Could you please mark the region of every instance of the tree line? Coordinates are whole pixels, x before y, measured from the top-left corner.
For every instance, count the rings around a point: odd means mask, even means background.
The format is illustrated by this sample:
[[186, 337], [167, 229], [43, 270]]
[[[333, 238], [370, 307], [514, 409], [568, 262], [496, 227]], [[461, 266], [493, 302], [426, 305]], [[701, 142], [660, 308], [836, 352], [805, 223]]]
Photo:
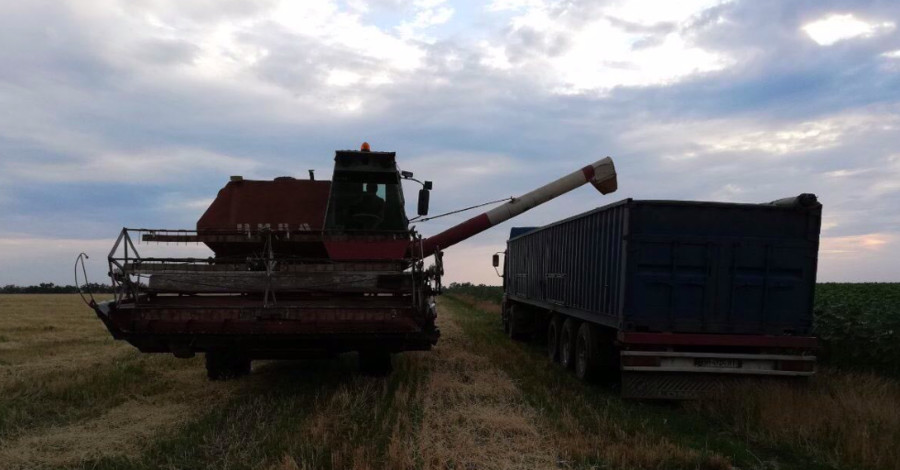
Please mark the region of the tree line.
[[[78, 288], [73, 285], [57, 285], [53, 283], [41, 283], [37, 285], [21, 286], [10, 284], [3, 286], [0, 290], [0, 294], [32, 294], [36, 293], [47, 294], [63, 294], [78, 293]], [[82, 286], [82, 292], [103, 293], [114, 293], [113, 287], [110, 285], [95, 283], [88, 283]]]

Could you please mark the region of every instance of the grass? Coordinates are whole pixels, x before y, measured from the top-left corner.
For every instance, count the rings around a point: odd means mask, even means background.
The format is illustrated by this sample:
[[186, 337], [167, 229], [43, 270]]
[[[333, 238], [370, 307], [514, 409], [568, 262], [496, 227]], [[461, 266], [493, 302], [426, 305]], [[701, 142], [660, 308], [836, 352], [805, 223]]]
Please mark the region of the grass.
[[487, 356], [513, 379], [529, 407], [539, 411], [545, 433], [553, 443], [558, 461], [575, 468], [592, 468], [608, 465], [616, 468], [718, 469], [731, 467], [730, 460], [741, 460], [736, 450], [744, 447], [739, 443], [726, 442], [722, 446], [715, 434], [705, 434], [693, 442], [665, 429], [683, 425], [678, 420], [686, 417], [663, 406], [628, 403], [619, 398], [614, 390], [586, 387], [565, 371], [548, 363], [541, 349], [536, 346], [508, 341], [500, 330], [496, 307], [487, 309], [491, 302], [475, 300], [475, 304], [467, 303], [471, 299], [450, 297], [442, 302], [446, 309], [457, 314], [460, 324], [473, 341], [472, 348]]
[[141, 355], [126, 344], [110, 340], [101, 323], [73, 295], [0, 296], [0, 364], [0, 468], [113, 469], [427, 469], [555, 468], [572, 469], [716, 469], [897, 468], [897, 409], [900, 399], [897, 382], [872, 375], [825, 374], [808, 389], [755, 388], [695, 404], [655, 404], [621, 400], [611, 386], [584, 386], [569, 373], [547, 363], [540, 347], [508, 340], [500, 330], [496, 303], [489, 299], [443, 297], [438, 307], [442, 339], [434, 351], [396, 355], [394, 373], [385, 379], [359, 376], [353, 354], [326, 361], [259, 362], [250, 376], [233, 382], [207, 382], [200, 358], [183, 360], [161, 355]]
[[783, 383], [767, 383], [745, 384], [739, 389], [733, 389], [714, 399], [690, 404], [692, 408], [716, 419], [747, 440], [769, 446], [794, 449], [814, 457], [828, 467], [887, 469], [900, 469], [900, 384], [896, 381], [872, 374], [826, 370], [805, 386], [793, 386]]
[[404, 436], [413, 433], [416, 423], [414, 418], [424, 371], [416, 365], [420, 357], [398, 359], [397, 372], [387, 379], [359, 377], [355, 372], [355, 365], [347, 359], [331, 362], [270, 364], [258, 370], [242, 391], [199, 419], [183, 427], [173, 435], [156, 441], [142, 453], [134, 456], [104, 458], [82, 464], [84, 468], [140, 469], [200, 467], [230, 469], [253, 468], [385, 468], [389, 462], [405, 462], [411, 459], [402, 445]]
[[24, 378], [5, 384], [0, 390], [0, 439], [5, 440], [39, 428], [67, 423], [97, 414], [107, 407], [114, 406], [132, 397], [152, 395], [164, 389], [165, 383], [152, 375], [143, 362], [136, 358], [123, 361], [115, 361], [92, 370], [84, 371], [74, 376], [52, 373]]
[[[583, 421], [577, 435], [605, 434], [616, 436], [635, 428], [645, 434], [662, 436], [674, 443], [714, 451], [710, 456], [725, 456], [739, 467], [900, 469], [900, 406], [900, 384], [897, 380], [869, 373], [827, 368], [807, 384], [776, 382], [757, 382], [734, 388], [711, 400], [685, 403], [672, 410], [650, 405], [638, 411], [639, 404], [622, 402], [609, 387], [580, 387], [574, 378], [555, 367], [535, 367], [533, 362], [518, 356], [531, 355], [540, 360], [544, 354], [539, 346], [503, 341], [499, 329], [499, 305], [492, 298], [464, 296], [455, 298], [471, 311], [467, 321], [473, 335], [483, 336], [482, 350], [507, 358], [506, 367], [519, 378], [521, 387], [529, 387], [535, 403], [564, 428], [573, 429], [565, 409], [575, 409], [570, 414], [580, 415]], [[665, 463], [666, 468], [677, 468], [678, 461]], [[653, 460], [648, 460], [643, 467], [655, 467]], [[645, 456], [657, 453], [644, 451]], [[597, 417], [597, 409], [604, 411]]]

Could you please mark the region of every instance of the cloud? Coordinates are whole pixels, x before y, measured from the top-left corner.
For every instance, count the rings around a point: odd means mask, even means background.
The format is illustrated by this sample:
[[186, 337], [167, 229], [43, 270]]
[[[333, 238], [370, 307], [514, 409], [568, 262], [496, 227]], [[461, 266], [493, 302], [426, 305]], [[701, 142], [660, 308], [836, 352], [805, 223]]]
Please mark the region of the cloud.
[[513, 70], [541, 77], [546, 85], [562, 94], [603, 93], [613, 88], [670, 84], [694, 75], [723, 70], [731, 65], [732, 59], [722, 54], [697, 46], [693, 40], [695, 34], [693, 20], [696, 16], [724, 2], [712, 1], [696, 1], [686, 5], [680, 2], [677, 7], [656, 5], [652, 7], [633, 2], [616, 2], [601, 8], [584, 5], [562, 6], [553, 3], [533, 2], [513, 5], [507, 2], [491, 4], [490, 10], [513, 10], [518, 12], [510, 21], [507, 32], [500, 45], [487, 41], [481, 43], [485, 65], [505, 71]]
[[822, 46], [829, 46], [844, 40], [860, 37], [864, 38], [894, 29], [896, 25], [892, 22], [867, 22], [856, 18], [851, 13], [841, 15], [834, 15], [806, 24], [802, 28], [813, 41]]
[[884, 250], [892, 242], [894, 237], [889, 234], [875, 233], [862, 235], [838, 237], [824, 237], [821, 242], [820, 253], [827, 258], [833, 255], [856, 254], [862, 252], [875, 252]]
[[[895, 130], [898, 122], [897, 117], [889, 114], [881, 115], [864, 114], [860, 115], [845, 115], [807, 122], [784, 125], [779, 129], [760, 130], [741, 133], [733, 133], [710, 138], [699, 143], [708, 151], [731, 152], [755, 151], [775, 155], [795, 155], [799, 153], [827, 149], [838, 146], [847, 138], [847, 134], [863, 132], [874, 127], [887, 131]], [[735, 128], [733, 121], [729, 127]], [[713, 136], [717, 133], [712, 131]]]
[[41, 183], [80, 182], [104, 182], [108, 181], [127, 182], [139, 185], [145, 185], [168, 181], [189, 181], [190, 177], [199, 173], [222, 176], [233, 173], [252, 173], [257, 166], [252, 160], [222, 155], [196, 148], [160, 148], [139, 152], [105, 152], [80, 158], [60, 158], [43, 161], [14, 161], [0, 165], [6, 174], [7, 178], [20, 179]]
[[455, 10], [451, 7], [447, 5], [445, 0], [419, 0], [413, 3], [416, 9], [413, 19], [400, 24], [397, 29], [401, 37], [408, 38], [416, 38], [427, 41], [432, 40], [427, 36], [423, 36], [423, 32], [429, 28], [435, 26], [445, 24], [453, 17]]
[[879, 282], [896, 281], [896, 275], [892, 266], [892, 254], [898, 247], [898, 236], [894, 233], [870, 233], [862, 235], [839, 237], [824, 237], [821, 241], [818, 280], [853, 282], [861, 279]]

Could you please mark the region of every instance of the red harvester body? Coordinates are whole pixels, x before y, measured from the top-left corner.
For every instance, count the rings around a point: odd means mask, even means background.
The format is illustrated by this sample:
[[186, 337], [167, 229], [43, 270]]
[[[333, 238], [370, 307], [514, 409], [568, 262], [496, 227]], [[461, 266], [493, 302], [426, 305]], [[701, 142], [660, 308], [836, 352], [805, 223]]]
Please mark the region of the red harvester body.
[[[411, 173], [398, 171], [394, 153], [365, 151], [336, 151], [333, 181], [300, 180], [284, 176], [271, 181], [252, 181], [233, 176], [199, 220], [195, 230], [123, 229], [109, 255], [110, 275], [117, 292], [113, 300], [93, 305], [97, 314], [115, 338], [128, 341], [144, 352], [170, 353], [187, 358], [198, 352], [205, 352], [208, 374], [215, 380], [249, 373], [251, 360], [298, 358], [359, 351], [361, 367], [372, 374], [390, 371], [390, 354], [410, 350], [427, 350], [439, 340], [433, 297], [440, 292], [442, 250], [557, 196], [591, 181], [603, 194], [616, 190], [616, 175], [612, 160], [604, 159], [429, 238], [422, 238], [409, 226], [401, 185], [402, 179], [414, 180]], [[206, 244], [215, 255], [205, 258], [141, 257], [136, 248], [135, 235], [139, 242]], [[425, 182], [419, 196], [419, 215], [426, 215], [431, 182]], [[423, 260], [433, 254], [435, 263], [426, 269]]]

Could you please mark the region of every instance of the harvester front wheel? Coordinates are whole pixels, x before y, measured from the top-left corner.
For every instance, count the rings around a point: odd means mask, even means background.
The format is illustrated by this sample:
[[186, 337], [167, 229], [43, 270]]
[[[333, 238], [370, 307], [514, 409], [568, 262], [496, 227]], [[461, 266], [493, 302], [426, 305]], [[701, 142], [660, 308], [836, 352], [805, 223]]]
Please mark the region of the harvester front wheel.
[[209, 379], [215, 381], [232, 379], [247, 375], [251, 372], [251, 359], [239, 355], [222, 351], [210, 351], [205, 354], [207, 374]]
[[249, 375], [251, 372], [251, 360], [243, 357], [239, 357], [234, 359], [233, 365], [233, 369], [235, 377], [239, 377]]
[[362, 374], [370, 376], [385, 376], [391, 373], [392, 367], [391, 354], [386, 351], [379, 351], [360, 351], [358, 357], [359, 369]]

